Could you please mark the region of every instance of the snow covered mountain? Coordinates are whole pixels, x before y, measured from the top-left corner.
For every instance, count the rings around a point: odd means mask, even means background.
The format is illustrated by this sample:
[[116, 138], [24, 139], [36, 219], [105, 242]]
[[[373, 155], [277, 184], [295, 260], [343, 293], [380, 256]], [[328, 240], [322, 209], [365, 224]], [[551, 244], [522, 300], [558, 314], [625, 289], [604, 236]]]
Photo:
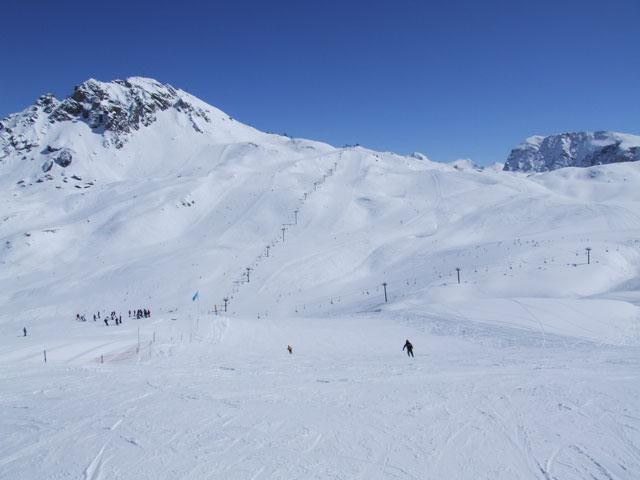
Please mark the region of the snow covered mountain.
[[[224, 145], [245, 143], [244, 148], [259, 148], [254, 142], [266, 143], [276, 150], [283, 145], [300, 149], [322, 147], [312, 141], [302, 145], [294, 144], [288, 138], [265, 134], [233, 120], [228, 115], [181, 90], [160, 83], [151, 79], [133, 77], [106, 83], [91, 79], [76, 87], [72, 95], [60, 101], [49, 94], [41, 96], [33, 106], [0, 121], [0, 161], [3, 165], [3, 179], [15, 179], [22, 189], [36, 183], [51, 182], [62, 189], [64, 183], [79, 188], [89, 188], [97, 182], [129, 178], [133, 175], [168, 173], [175, 174], [189, 167], [189, 158], [205, 155], [202, 150]], [[84, 179], [73, 181], [74, 176]]]
[[604, 131], [592, 132], [565, 133], [547, 136], [532, 136], [511, 151], [504, 167], [505, 171], [543, 172], [565, 167], [582, 167], [640, 160], [640, 137], [633, 135]]
[[[441, 165], [418, 153], [407, 156], [355, 147], [344, 148], [257, 131], [181, 90], [148, 79], [132, 78], [123, 81], [82, 83], [67, 100], [44, 96], [33, 106], [2, 120], [0, 131], [0, 426], [0, 479], [85, 478], [171, 479], [180, 478], [386, 478], [527, 479], [640, 478], [640, 380], [640, 161], [521, 175], [493, 167], [481, 169], [466, 160]], [[122, 326], [93, 321], [92, 314], [122, 313]], [[621, 149], [631, 150], [632, 138], [609, 133]], [[151, 308], [152, 318], [130, 318], [129, 309]], [[415, 346], [416, 357], [408, 359], [401, 348], [407, 337]]]

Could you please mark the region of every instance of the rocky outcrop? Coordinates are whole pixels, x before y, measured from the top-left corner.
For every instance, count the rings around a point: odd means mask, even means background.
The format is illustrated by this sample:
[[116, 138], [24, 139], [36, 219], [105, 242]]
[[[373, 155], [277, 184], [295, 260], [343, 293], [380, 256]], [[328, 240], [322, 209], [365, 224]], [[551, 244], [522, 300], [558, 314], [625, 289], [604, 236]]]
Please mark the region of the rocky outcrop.
[[[187, 115], [196, 131], [201, 131], [195, 121], [196, 117], [210, 124], [211, 120], [205, 110], [190, 103], [181, 92], [170, 85], [160, 83], [154, 80], [140, 77], [133, 77], [128, 79], [103, 82], [91, 79], [75, 87], [73, 93], [63, 100], [58, 100], [51, 94], [41, 95], [33, 105], [24, 111], [10, 116], [0, 121], [0, 160], [11, 153], [21, 151], [27, 153], [39, 146], [37, 139], [24, 135], [25, 127], [35, 125], [38, 121], [53, 124], [60, 122], [84, 122], [96, 133], [104, 136], [103, 146], [121, 148], [132, 133], [155, 122], [157, 118], [158, 113], [172, 108]], [[71, 157], [66, 158], [66, 154], [62, 154], [55, 163], [61, 164], [70, 162]]]
[[52, 157], [53, 162], [60, 166], [60, 167], [65, 168], [70, 165], [72, 160], [73, 156], [72, 150], [68, 148], [63, 148]]
[[640, 160], [640, 137], [632, 135], [606, 131], [586, 132], [566, 133], [548, 136], [532, 136], [511, 151], [503, 168], [507, 171], [540, 172], [553, 170], [565, 167], [587, 167], [597, 165]]

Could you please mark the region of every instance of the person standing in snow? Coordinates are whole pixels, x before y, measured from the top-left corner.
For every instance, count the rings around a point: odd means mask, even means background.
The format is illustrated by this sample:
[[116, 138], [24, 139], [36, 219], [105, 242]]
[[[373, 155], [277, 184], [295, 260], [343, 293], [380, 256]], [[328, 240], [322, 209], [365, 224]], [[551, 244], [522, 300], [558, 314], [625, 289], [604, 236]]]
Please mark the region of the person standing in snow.
[[413, 350], [413, 346], [411, 342], [407, 339], [403, 347], [403, 352], [406, 348], [407, 352], [407, 355], [413, 357], [414, 357]]
[[108, 320], [109, 319], [105, 317], [104, 320], [105, 325], [108, 326], [109, 326]]
[[23, 336], [26, 337], [27, 335], [27, 331], [26, 327], [23, 327]]
[[289, 345], [288, 344], [287, 349], [289, 353], [289, 354], [293, 354], [292, 353], [293, 350], [291, 345]]

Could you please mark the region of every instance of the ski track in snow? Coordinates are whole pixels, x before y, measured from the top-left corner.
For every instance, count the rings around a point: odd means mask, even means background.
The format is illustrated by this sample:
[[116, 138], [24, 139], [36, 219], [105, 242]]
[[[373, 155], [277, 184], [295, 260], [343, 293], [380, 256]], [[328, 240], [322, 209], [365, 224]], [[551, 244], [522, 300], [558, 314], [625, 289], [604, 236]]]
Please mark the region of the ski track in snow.
[[[76, 367], [53, 372], [32, 371], [24, 378], [1, 371], [11, 392], [26, 391], [3, 405], [3, 425], [50, 423], [45, 431], [14, 430], [1, 452], [3, 478], [11, 478], [25, 468], [24, 459], [42, 456], [62, 462], [69, 473], [75, 464], [84, 478], [113, 478], [122, 471], [130, 478], [194, 478], [202, 475], [211, 478], [282, 478], [287, 475], [315, 478], [440, 478], [450, 474], [467, 479], [479, 474], [508, 479], [516, 472], [524, 478], [610, 478], [632, 478], [640, 467], [640, 418], [636, 401], [640, 393], [636, 383], [638, 362], [627, 370], [613, 370], [604, 363], [556, 350], [539, 359], [539, 349], [511, 349], [502, 364], [492, 364], [501, 351], [446, 341], [434, 342], [429, 352], [408, 360], [388, 348], [366, 358], [347, 349], [335, 357], [339, 335], [327, 336], [300, 346], [306, 353], [266, 355], [268, 350], [238, 354], [243, 345], [222, 346], [212, 358], [209, 344], [196, 344], [177, 355], [137, 364], [110, 364], [106, 372], [97, 367]], [[27, 402], [26, 390], [42, 383], [74, 395], [37, 394], [37, 403]], [[30, 462], [27, 478], [46, 478], [47, 466]], [[371, 319], [382, 339], [394, 330]], [[31, 438], [40, 440], [11, 455], [6, 455], [19, 444], [30, 444]], [[620, 432], [603, 444], [600, 438], [610, 431]], [[418, 337], [418, 345], [430, 344], [429, 336]], [[470, 365], [467, 357], [472, 351], [477, 360]], [[360, 330], [357, 320], [346, 328]], [[365, 342], [356, 345], [358, 351], [366, 351]], [[233, 365], [234, 370], [222, 369], [218, 364]], [[456, 352], [447, 359], [440, 351]], [[28, 408], [22, 411], [14, 407], [26, 403]], [[92, 405], [109, 405], [105, 411]], [[540, 369], [537, 361], [551, 366]]]

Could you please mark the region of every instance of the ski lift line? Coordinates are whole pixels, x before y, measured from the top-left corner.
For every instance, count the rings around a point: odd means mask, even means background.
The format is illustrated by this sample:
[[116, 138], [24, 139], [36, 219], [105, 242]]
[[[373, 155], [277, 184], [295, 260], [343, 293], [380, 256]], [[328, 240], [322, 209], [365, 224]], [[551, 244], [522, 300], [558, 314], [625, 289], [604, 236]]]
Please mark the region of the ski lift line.
[[[291, 167], [304, 160], [309, 160], [308, 157], [299, 160], [288, 165], [284, 166], [279, 170], [272, 176], [272, 182], [276, 175], [282, 172], [286, 169]], [[261, 253], [252, 263], [252, 267], [256, 268], [259, 264], [262, 259], [267, 257]], [[315, 158], [320, 158], [325, 157], [331, 155], [339, 154], [339, 159], [342, 159], [343, 150], [342, 149], [337, 152], [332, 152], [329, 154], [324, 154]], [[294, 210], [296, 219], [297, 220], [297, 215], [304, 202], [299, 202], [299, 206], [298, 209]], [[323, 183], [327, 176], [333, 174], [333, 169], [329, 169], [323, 178]], [[243, 284], [248, 282], [248, 278], [245, 283], [242, 279], [234, 281], [234, 284], [239, 285]], [[282, 229], [286, 228], [286, 226], [293, 226], [297, 225], [297, 222], [295, 223], [286, 223], [281, 225], [283, 225]], [[309, 194], [305, 194], [305, 199], [309, 196], [311, 192], [307, 193]], [[337, 168], [337, 162], [334, 162], [334, 168]], [[283, 244], [284, 242], [284, 231], [283, 233]], [[272, 242], [274, 247], [276, 242]], [[247, 273], [247, 277], [248, 277], [248, 272]]]
[[[420, 282], [419, 286], [414, 279], [413, 284], [416, 288], [411, 289], [407, 291], [404, 290], [400, 293], [395, 295], [395, 298], [402, 298], [411, 293], [416, 293], [427, 287], [431, 286], [436, 280], [434, 276], [428, 283]], [[341, 297], [349, 297], [361, 295], [371, 295], [367, 289], [361, 292], [359, 289], [349, 292], [342, 292]], [[323, 301], [323, 299], [316, 300], [312, 302], [303, 302], [310, 305], [323, 305], [327, 303], [326, 298], [329, 298], [329, 304], [334, 304], [332, 297], [326, 297]], [[438, 278], [449, 277], [453, 274], [451, 272], [445, 273], [440, 273], [437, 269], [433, 268], [436, 274], [437, 272]], [[502, 271], [502, 268], [485, 266], [485, 273], [496, 270]], [[405, 283], [406, 285], [411, 286], [411, 279], [407, 279], [398, 283], [402, 284]], [[518, 262], [520, 265], [527, 264], [531, 263], [523, 259]], [[517, 261], [508, 262], [510, 270]], [[479, 274], [477, 264], [474, 268], [473, 273]], [[288, 291], [285, 295], [295, 294], [297, 291]], [[503, 241], [493, 242], [498, 245], [502, 245]], [[282, 225], [292, 226], [296, 224], [284, 224]], [[375, 292], [379, 291], [379, 287], [375, 287]], [[441, 261], [442, 267], [447, 262]], [[260, 255], [259, 259], [264, 258], [264, 255]], [[460, 252], [456, 252], [458, 257], [460, 256]], [[470, 256], [466, 252], [463, 256]], [[480, 246], [476, 246], [475, 249], [481, 248]], [[255, 262], [256, 267], [259, 262]], [[483, 250], [487, 251], [486, 246]], [[481, 266], [479, 270], [483, 270]]]
[[[393, 280], [393, 284], [408, 288], [402, 288], [398, 291], [390, 291], [390, 298], [393, 299], [403, 298], [420, 292], [431, 287], [444, 277], [456, 277], [455, 268], [452, 272], [448, 272], [444, 275], [438, 275], [438, 278], [432, 277], [426, 282], [418, 282], [416, 278], [406, 278], [403, 280]], [[343, 299], [349, 299], [369, 296], [380, 291], [380, 285], [370, 288], [360, 288], [347, 291], [341, 291], [339, 295], [333, 295], [325, 297], [316, 298], [309, 301], [300, 301], [294, 303], [297, 305], [304, 305], [312, 307], [342, 303]], [[490, 273], [501, 273], [505, 270], [498, 266], [487, 266], [481, 267], [480, 265], [473, 270], [469, 270], [474, 275], [475, 279], [471, 281], [466, 280], [461, 283], [468, 284], [477, 284], [478, 280]], [[300, 292], [299, 289], [286, 292], [280, 296], [290, 296]], [[520, 263], [524, 263], [530, 263], [524, 261]], [[509, 265], [505, 266], [508, 270]], [[337, 297], [341, 299], [336, 301]]]

